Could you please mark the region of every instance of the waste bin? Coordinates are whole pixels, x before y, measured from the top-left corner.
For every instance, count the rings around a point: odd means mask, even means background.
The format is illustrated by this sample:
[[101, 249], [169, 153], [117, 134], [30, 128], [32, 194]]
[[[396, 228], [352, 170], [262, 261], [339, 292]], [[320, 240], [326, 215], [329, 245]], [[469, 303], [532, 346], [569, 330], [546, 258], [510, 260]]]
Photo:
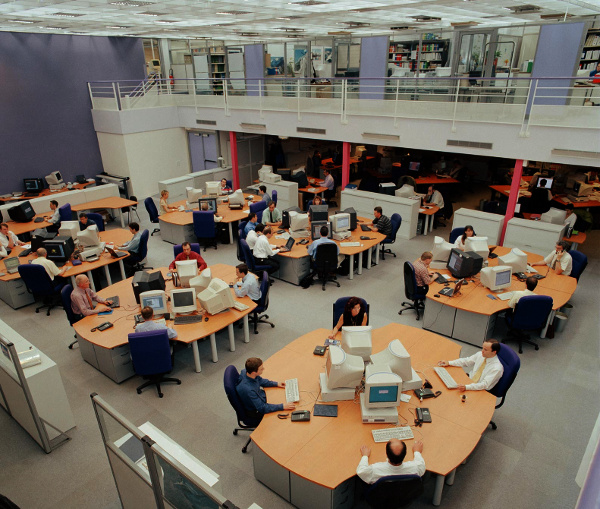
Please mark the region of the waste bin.
[[569, 317], [571, 312], [573, 309], [573, 305], [569, 304], [571, 303], [567, 303], [562, 307], [561, 307], [559, 311], [567, 317]]
[[564, 313], [560, 312], [557, 312], [554, 319], [554, 326], [555, 332], [563, 332], [566, 326], [567, 322], [567, 317]]

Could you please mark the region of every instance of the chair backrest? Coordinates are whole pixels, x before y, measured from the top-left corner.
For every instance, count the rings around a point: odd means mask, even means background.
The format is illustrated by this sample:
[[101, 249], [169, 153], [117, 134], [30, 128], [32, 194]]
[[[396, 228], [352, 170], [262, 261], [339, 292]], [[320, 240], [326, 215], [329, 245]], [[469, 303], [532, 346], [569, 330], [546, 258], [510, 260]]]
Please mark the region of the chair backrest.
[[247, 224], [248, 221], [240, 221], [238, 229], [239, 238], [241, 239], [245, 239], [247, 235], [246, 236], [245, 228]]
[[410, 176], [406, 175], [399, 177], [398, 184], [398, 186], [401, 187], [406, 184], [411, 185], [415, 190], [416, 188], [416, 182], [414, 178]]
[[[307, 203], [306, 211], [308, 212], [310, 208], [311, 205], [313, 205], [314, 200], [309, 200]], [[325, 199], [322, 199], [322, 205], [326, 205], [327, 203]]]
[[72, 219], [72, 214], [71, 207], [69, 203], [65, 204], [58, 208], [61, 222], [64, 221], [71, 221]]
[[172, 364], [170, 348], [167, 329], [133, 333], [128, 334], [128, 339], [133, 366], [136, 373], [142, 376], [160, 374], [169, 372], [172, 368]]
[[548, 198], [548, 194], [547, 189], [543, 188], [534, 188], [531, 192], [531, 196], [529, 206], [531, 213], [543, 213], [548, 211], [550, 207], [550, 202]]
[[152, 198], [150, 197], [149, 197], [144, 200], [144, 205], [149, 215], [151, 223], [157, 223], [159, 222], [158, 215], [158, 211], [156, 206]]
[[55, 288], [52, 281], [43, 266], [36, 264], [22, 264], [18, 266], [18, 271], [28, 290], [35, 295], [45, 296], [55, 294]]
[[97, 225], [99, 233], [100, 232], [105, 231], [105, 225], [104, 220], [101, 214], [97, 213], [89, 213], [87, 214], [88, 220], [90, 220]]
[[229, 189], [233, 189], [233, 184], [232, 180], [226, 180], [226, 184]]
[[68, 284], [61, 289], [61, 301], [69, 322], [71, 326], [79, 320], [72, 310], [71, 303], [71, 294], [73, 290], [72, 285]]
[[324, 243], [317, 246], [315, 258], [315, 265], [318, 272], [333, 272], [336, 268], [338, 263], [337, 252], [337, 245], [334, 243]]
[[277, 205], [278, 198], [278, 194], [276, 190], [273, 190], [271, 194], [272, 194], [272, 201]]
[[418, 298], [425, 297], [425, 295], [417, 293], [417, 285], [414, 267], [410, 262], [406, 261], [404, 264], [404, 277], [405, 295], [407, 299], [414, 300]]
[[520, 357], [510, 347], [501, 343], [499, 352], [497, 354], [499, 360], [504, 368], [503, 375], [494, 387], [488, 391], [496, 397], [503, 398], [514, 381], [520, 368]]
[[254, 271], [254, 259], [251, 251], [245, 239], [240, 239], [239, 242], [244, 259], [247, 266], [250, 271]]
[[586, 255], [578, 251], [570, 251], [569, 253], [572, 258], [572, 264], [571, 277], [575, 277], [578, 282], [579, 278], [585, 269], [588, 263], [588, 259]]
[[237, 416], [238, 423], [252, 427], [256, 426], [260, 423], [260, 419], [251, 419], [246, 413], [245, 409], [236, 389], [240, 375], [234, 365], [228, 365], [224, 372], [223, 379], [224, 388], [227, 397]]
[[249, 207], [250, 213], [256, 213], [257, 215], [257, 221], [260, 222], [262, 221], [262, 216], [263, 212], [267, 207], [267, 202], [263, 200], [259, 202], [251, 203]]
[[269, 277], [268, 273], [264, 270], [262, 277], [260, 285], [261, 296], [258, 302], [258, 306], [255, 310], [258, 314], [268, 309], [269, 301], [269, 295], [268, 297], [270, 287], [269, 282]]
[[[333, 304], [333, 323], [332, 327], [335, 327], [340, 317], [343, 313], [348, 300], [352, 297], [348, 296], [349, 297], [342, 297], [337, 299]], [[369, 304], [363, 298], [359, 298], [363, 305], [367, 314], [367, 326], [369, 319]]]
[[148, 245], [149, 233], [149, 232], [146, 228], [141, 234], [138, 252], [139, 259], [142, 260], [147, 257], [148, 250], [147, 243]]
[[393, 213], [390, 219], [392, 226], [391, 232], [386, 239], [384, 239], [387, 243], [391, 243], [395, 242], [397, 234], [402, 222], [402, 217], [397, 213]]
[[449, 237], [449, 242], [453, 244], [460, 235], [461, 237], [464, 233], [465, 229], [464, 227], [459, 227], [452, 229], [452, 230]]
[[547, 320], [548, 316], [552, 309], [553, 300], [550, 296], [534, 295], [528, 295], [520, 298], [515, 307], [512, 324], [512, 328], [523, 330], [534, 330], [543, 327]]
[[[176, 258], [179, 254], [183, 252], [182, 244], [178, 244], [173, 246], [174, 258]], [[200, 254], [200, 247], [199, 243], [190, 243], [191, 250], [199, 254]]]
[[197, 238], [212, 238], [216, 237], [216, 229], [214, 219], [214, 211], [194, 211], [193, 216], [194, 232]]
[[383, 477], [369, 487], [365, 494], [365, 498], [371, 507], [391, 509], [396, 509], [405, 506], [423, 493], [423, 487], [422, 478], [415, 474], [413, 475], [407, 475], [389, 476]]

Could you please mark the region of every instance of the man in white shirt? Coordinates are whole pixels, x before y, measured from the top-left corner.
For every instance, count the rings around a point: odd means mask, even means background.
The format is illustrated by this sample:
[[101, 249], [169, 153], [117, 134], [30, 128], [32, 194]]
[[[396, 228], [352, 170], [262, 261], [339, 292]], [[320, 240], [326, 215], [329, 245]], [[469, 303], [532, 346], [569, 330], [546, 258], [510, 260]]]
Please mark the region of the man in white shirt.
[[253, 250], [255, 245], [258, 238], [262, 233], [265, 227], [265, 225], [261, 223], [257, 223], [255, 229], [249, 230], [246, 237], [246, 241], [250, 249]]
[[271, 274], [279, 270], [280, 264], [275, 258], [275, 255], [280, 251], [276, 247], [275, 249], [269, 244], [269, 240], [272, 236], [272, 232], [271, 227], [268, 226], [263, 229], [263, 234], [258, 236], [253, 251], [254, 258], [256, 264], [270, 266], [267, 270], [268, 274]]
[[577, 220], [577, 216], [574, 212], [574, 207], [572, 203], [570, 203], [565, 206], [566, 212], [566, 216], [565, 220], [563, 224], [571, 228], [574, 228]]
[[256, 276], [248, 272], [248, 267], [244, 262], [236, 266], [236, 276], [238, 280], [233, 286], [234, 291], [237, 297], [249, 296], [255, 302], [259, 301], [261, 295], [261, 291]]
[[169, 340], [177, 338], [177, 332], [173, 329], [169, 327], [162, 323], [157, 322], [153, 320], [154, 316], [153, 308], [147, 306], [142, 309], [141, 314], [145, 321], [141, 323], [136, 325], [135, 330], [137, 332], [143, 332], [157, 330], [167, 330]]
[[430, 185], [428, 189], [427, 193], [423, 198], [423, 204], [428, 204], [437, 205], [440, 209], [444, 209], [444, 201], [442, 196], [440, 192], [436, 190], [434, 186]]
[[39, 248], [36, 252], [38, 258], [32, 260], [31, 264], [35, 264], [43, 266], [51, 280], [55, 283], [55, 286], [62, 285], [65, 283], [60, 277], [58, 280], [54, 280], [56, 276], [61, 276], [65, 273], [69, 266], [65, 266], [61, 269], [58, 268], [54, 261], [47, 259], [47, 250], [44, 248]]
[[60, 227], [61, 220], [60, 219], [60, 214], [57, 200], [50, 200], [50, 207], [52, 212], [52, 216], [44, 216], [44, 219], [53, 224], [45, 228], [50, 232], [57, 232]]
[[447, 361], [443, 360], [438, 362], [438, 366], [458, 366], [470, 368], [469, 376], [474, 383], [466, 385], [459, 385], [458, 388], [461, 393], [467, 390], [489, 390], [493, 388], [501, 378], [504, 368], [497, 356], [497, 353], [500, 349], [500, 343], [494, 339], [489, 339], [484, 342], [481, 351], [467, 358], [461, 358], [451, 361]]
[[557, 275], [565, 275], [567, 276], [571, 274], [572, 266], [572, 257], [566, 250], [568, 245], [566, 241], [557, 241], [555, 251], [551, 252], [543, 261], [530, 264], [533, 266], [539, 266], [546, 265], [556, 272]]
[[508, 304], [510, 308], [514, 309], [520, 298], [526, 296], [535, 295], [534, 291], [537, 285], [538, 280], [534, 277], [531, 276], [526, 279], [526, 289], [521, 291], [517, 291], [513, 292], [513, 295], [510, 300]]
[[15, 246], [19, 246], [24, 245], [12, 231], [9, 231], [9, 226], [5, 223], [0, 223], [0, 245], [4, 247], [12, 250]]
[[375, 463], [370, 466], [368, 462], [371, 451], [369, 447], [363, 445], [360, 449], [362, 456], [356, 471], [357, 475], [365, 482], [369, 484], [373, 484], [383, 477], [394, 475], [406, 475], [415, 474], [422, 477], [426, 470], [425, 462], [422, 456], [423, 444], [420, 440], [416, 440], [412, 447], [414, 458], [412, 461], [403, 462], [407, 451], [405, 443], [397, 439], [391, 439], [386, 445], [386, 451], [387, 461]]

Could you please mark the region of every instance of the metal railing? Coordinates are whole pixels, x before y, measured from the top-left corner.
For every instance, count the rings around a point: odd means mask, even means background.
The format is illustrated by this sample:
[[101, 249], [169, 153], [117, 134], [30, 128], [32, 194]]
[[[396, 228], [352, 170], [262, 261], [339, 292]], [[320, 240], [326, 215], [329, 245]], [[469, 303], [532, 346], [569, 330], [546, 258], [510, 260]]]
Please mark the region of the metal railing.
[[434, 119], [451, 121], [454, 129], [456, 122], [483, 122], [521, 125], [521, 135], [526, 136], [531, 125], [600, 129], [600, 109], [587, 108], [595, 103], [600, 105], [600, 87], [589, 84], [585, 78], [522, 78], [500, 77], [489, 78], [451, 77], [412, 78], [404, 77], [374, 78], [330, 78], [323, 80], [278, 77], [258, 79], [152, 79], [141, 82], [125, 81], [111, 82], [105, 81], [88, 83], [93, 109], [118, 110], [173, 106], [223, 109], [227, 116], [233, 110], [256, 110], [262, 117], [267, 111], [294, 112], [300, 121], [303, 114], [314, 113], [339, 115], [341, 123], [347, 123], [349, 116], [393, 117], [395, 126], [400, 119]]

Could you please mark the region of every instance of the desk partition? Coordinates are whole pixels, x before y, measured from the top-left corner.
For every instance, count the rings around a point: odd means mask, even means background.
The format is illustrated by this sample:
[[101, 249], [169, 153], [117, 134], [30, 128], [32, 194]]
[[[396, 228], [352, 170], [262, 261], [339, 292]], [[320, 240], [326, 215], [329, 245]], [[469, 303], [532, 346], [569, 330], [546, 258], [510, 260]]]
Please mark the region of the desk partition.
[[500, 238], [504, 217], [505, 216], [471, 209], [462, 208], [455, 211], [453, 219], [452, 229], [469, 225], [473, 226], [477, 236], [487, 236], [489, 245], [498, 245]]
[[159, 193], [164, 190], [169, 191], [169, 202], [182, 200], [187, 198], [186, 189], [188, 187], [199, 189], [206, 190], [206, 182], [211, 181], [220, 181], [223, 177], [230, 181], [232, 178], [232, 167], [226, 167], [224, 168], [216, 168], [199, 172], [190, 173], [182, 176], [169, 179], [158, 182]]
[[546, 256], [554, 249], [556, 242], [560, 241], [564, 236], [566, 227], [563, 225], [558, 225], [549, 223], [518, 218], [512, 218], [508, 222], [503, 245], [506, 247], [515, 247], [544, 256]]

